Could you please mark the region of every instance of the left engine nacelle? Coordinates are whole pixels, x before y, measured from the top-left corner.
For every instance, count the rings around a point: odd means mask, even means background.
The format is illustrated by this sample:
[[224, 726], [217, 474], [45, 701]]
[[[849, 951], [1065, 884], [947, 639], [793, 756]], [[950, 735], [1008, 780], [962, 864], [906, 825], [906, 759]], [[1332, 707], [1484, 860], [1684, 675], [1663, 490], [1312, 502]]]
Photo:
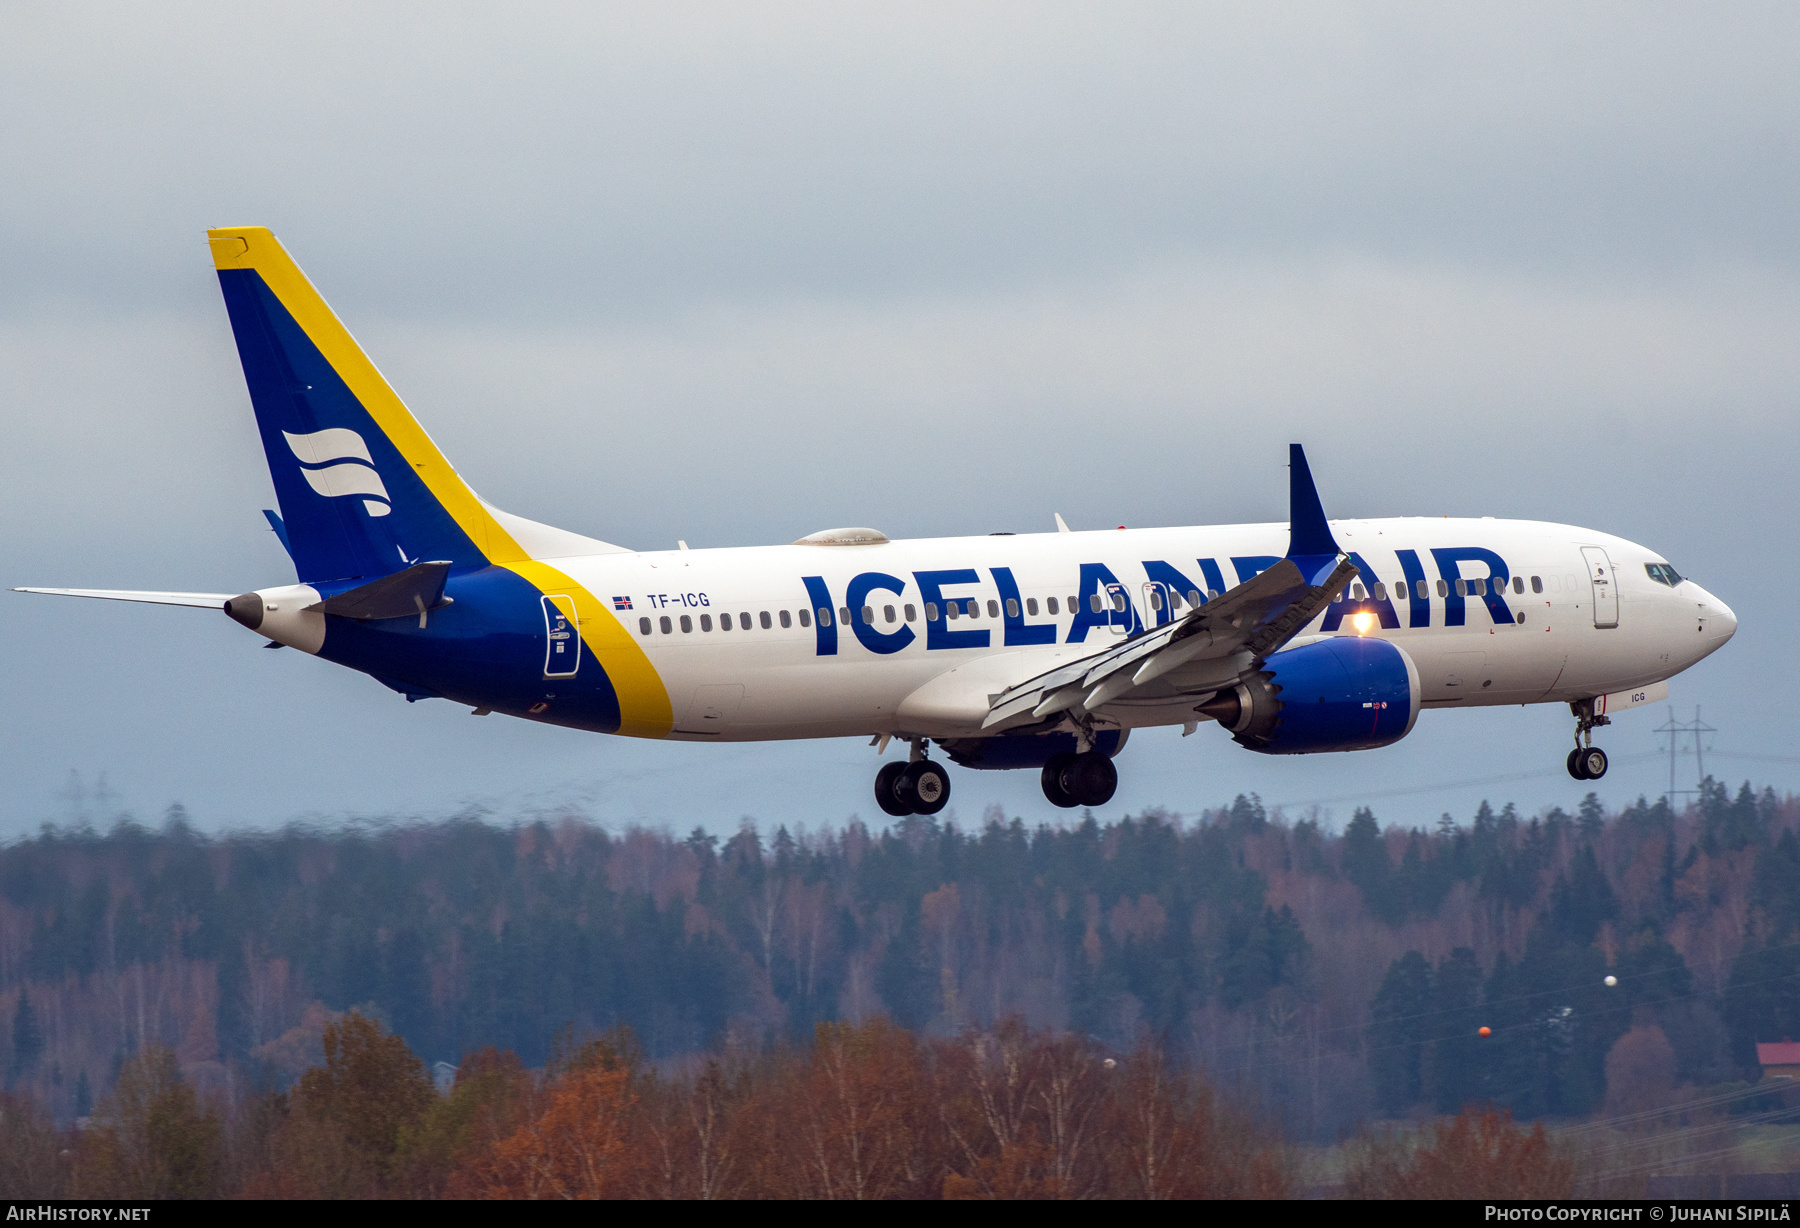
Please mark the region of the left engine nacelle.
[[235, 621], [275, 642], [311, 653], [317, 653], [323, 645], [326, 629], [325, 614], [308, 608], [323, 600], [318, 590], [309, 585], [300, 584], [249, 592], [225, 602], [224, 611]]
[[1381, 639], [1342, 636], [1285, 651], [1268, 658], [1263, 669], [1230, 691], [1222, 692], [1196, 710], [1221, 722], [1239, 744], [1261, 753], [1294, 754], [1369, 749], [1394, 744], [1412, 730], [1419, 709], [1420, 685], [1417, 667], [1402, 648]]

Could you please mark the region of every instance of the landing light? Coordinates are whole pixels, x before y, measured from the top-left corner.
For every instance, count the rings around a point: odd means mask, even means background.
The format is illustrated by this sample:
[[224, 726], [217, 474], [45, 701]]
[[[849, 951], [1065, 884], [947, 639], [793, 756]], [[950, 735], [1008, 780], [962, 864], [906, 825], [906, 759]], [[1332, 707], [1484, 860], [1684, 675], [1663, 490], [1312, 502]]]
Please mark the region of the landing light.
[[1359, 635], [1367, 635], [1374, 624], [1374, 615], [1365, 611], [1354, 615], [1352, 622]]

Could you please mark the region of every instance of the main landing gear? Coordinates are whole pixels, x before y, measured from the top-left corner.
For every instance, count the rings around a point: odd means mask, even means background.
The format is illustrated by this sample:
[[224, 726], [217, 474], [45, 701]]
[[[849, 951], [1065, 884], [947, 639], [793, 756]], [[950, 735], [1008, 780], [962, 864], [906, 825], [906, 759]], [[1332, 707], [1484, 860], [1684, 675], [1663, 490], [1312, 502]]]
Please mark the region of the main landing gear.
[[888, 815], [898, 817], [915, 814], [930, 815], [941, 811], [949, 800], [951, 786], [949, 776], [942, 766], [924, 758], [925, 744], [922, 739], [913, 741], [910, 761], [904, 763], [896, 761], [885, 764], [877, 774], [874, 788], [876, 803]]
[[1065, 753], [1052, 756], [1042, 770], [1041, 783], [1044, 794], [1052, 804], [1062, 808], [1103, 805], [1112, 798], [1116, 790], [1118, 779], [1116, 767], [1106, 755], [1091, 751], [1078, 754]]
[[1569, 707], [1577, 720], [1574, 749], [1568, 755], [1566, 765], [1570, 776], [1577, 780], [1597, 780], [1604, 776], [1608, 768], [1608, 758], [1604, 750], [1592, 745], [1592, 728], [1610, 724], [1610, 718], [1604, 715], [1595, 716], [1593, 709], [1593, 699], [1573, 701]]

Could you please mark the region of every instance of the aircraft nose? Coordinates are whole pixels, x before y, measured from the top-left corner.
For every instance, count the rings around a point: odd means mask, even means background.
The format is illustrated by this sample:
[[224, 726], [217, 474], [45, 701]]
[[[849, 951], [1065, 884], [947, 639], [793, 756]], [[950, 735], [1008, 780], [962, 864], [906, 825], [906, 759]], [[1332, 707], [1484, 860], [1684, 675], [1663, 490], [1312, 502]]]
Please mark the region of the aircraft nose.
[[1695, 591], [1698, 607], [1695, 611], [1705, 638], [1705, 652], [1710, 653], [1733, 637], [1738, 625], [1737, 617], [1730, 607], [1708, 591], [1689, 581]]
[[1735, 613], [1724, 603], [1714, 598], [1708, 604], [1713, 608], [1709, 622], [1715, 638], [1720, 643], [1730, 639], [1735, 633], [1738, 623]]

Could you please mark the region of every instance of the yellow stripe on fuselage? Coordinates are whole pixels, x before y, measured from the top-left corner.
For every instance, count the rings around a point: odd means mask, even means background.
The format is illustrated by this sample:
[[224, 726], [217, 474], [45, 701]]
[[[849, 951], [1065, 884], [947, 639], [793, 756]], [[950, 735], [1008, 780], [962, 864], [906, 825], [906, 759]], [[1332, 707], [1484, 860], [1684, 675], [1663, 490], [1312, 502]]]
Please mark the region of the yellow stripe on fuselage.
[[621, 707], [620, 735], [659, 738], [672, 729], [672, 707], [667, 690], [645, 653], [610, 609], [561, 571], [536, 561], [492, 516], [451, 465], [269, 229], [263, 227], [231, 227], [207, 231], [216, 269], [224, 270], [254, 269], [434, 496], [490, 563], [510, 569], [546, 594], [568, 593], [575, 599], [582, 640], [609, 677]]
[[646, 654], [610, 608], [571, 577], [547, 563], [527, 560], [503, 564], [545, 594], [568, 595], [574, 600], [580, 635], [589, 652], [602, 664], [619, 702], [621, 722], [618, 734], [648, 738], [665, 738], [672, 728], [672, 706], [668, 692]]

